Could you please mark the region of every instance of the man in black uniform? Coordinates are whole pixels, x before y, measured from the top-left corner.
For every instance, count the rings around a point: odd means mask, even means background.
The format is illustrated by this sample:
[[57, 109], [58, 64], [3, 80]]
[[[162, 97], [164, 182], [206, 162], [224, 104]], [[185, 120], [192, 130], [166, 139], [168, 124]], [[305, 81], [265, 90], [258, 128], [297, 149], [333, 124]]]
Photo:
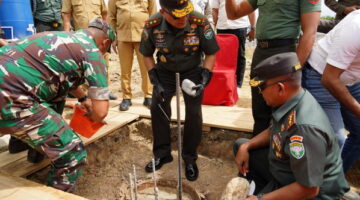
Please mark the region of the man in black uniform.
[[259, 196], [252, 196], [247, 199], [314, 199], [329, 200], [340, 199], [349, 188], [344, 176], [339, 148], [328, 118], [321, 107], [309, 92], [301, 88], [301, 67], [295, 53], [281, 53], [267, 58], [254, 68], [255, 76], [250, 82], [252, 87], [258, 87], [267, 104], [273, 108], [271, 126], [250, 140], [244, 139], [238, 139], [234, 146], [235, 159], [240, 172], [244, 174], [248, 171], [248, 178], [253, 179], [256, 185], [255, 193]]
[[[197, 154], [197, 148], [201, 140], [202, 128], [202, 117], [201, 104], [203, 96], [203, 90], [210, 81], [212, 73], [211, 71], [215, 62], [215, 53], [219, 50], [214, 33], [207, 19], [201, 14], [193, 11], [193, 6], [189, 0], [160, 0], [161, 8], [159, 12], [152, 16], [146, 21], [143, 33], [140, 47], [140, 51], [144, 56], [144, 61], [147, 68], [151, 82], [154, 86], [153, 93], [153, 102], [151, 107], [152, 127], [154, 139], [153, 146], [153, 151], [155, 158], [155, 170], [160, 169], [163, 164], [173, 160], [171, 155], [170, 126], [167, 116], [171, 117], [171, 111], [170, 102], [176, 91], [176, 83], [175, 76], [176, 72], [180, 72], [180, 80], [189, 79], [197, 85], [192, 89], [197, 90], [194, 97], [183, 92], [186, 110], [183, 141], [183, 146], [182, 157], [186, 165], [185, 170], [186, 178], [191, 181], [195, 181], [198, 176], [198, 169], [196, 164]], [[148, 172], [154, 171], [151, 162], [144, 168]], [[152, 54], [157, 50], [157, 60], [156, 64]], [[201, 59], [203, 52], [205, 57], [201, 67]]]

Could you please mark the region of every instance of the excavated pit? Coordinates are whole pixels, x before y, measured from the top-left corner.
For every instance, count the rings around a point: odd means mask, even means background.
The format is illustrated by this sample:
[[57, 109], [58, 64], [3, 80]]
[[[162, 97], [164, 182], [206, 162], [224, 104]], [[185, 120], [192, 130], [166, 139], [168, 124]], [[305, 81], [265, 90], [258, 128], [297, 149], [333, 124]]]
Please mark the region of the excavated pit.
[[[130, 199], [129, 180], [129, 173], [132, 173], [133, 169], [132, 165], [136, 165], [138, 185], [152, 182], [152, 174], [146, 173], [144, 167], [152, 158], [152, 133], [150, 120], [146, 119], [141, 120], [131, 123], [119, 129], [91, 144], [86, 147], [88, 154], [88, 163], [84, 169], [84, 172], [76, 185], [75, 194], [90, 199], [105, 199], [109, 200], [126, 199]], [[184, 191], [184, 195], [189, 199], [204, 199], [215, 200], [220, 199], [221, 194], [227, 184], [237, 173], [237, 169], [233, 159], [232, 151], [232, 147], [235, 140], [240, 137], [249, 137], [250, 135], [236, 131], [212, 128], [210, 132], [203, 132], [202, 141], [198, 149], [199, 157], [197, 162], [200, 172], [198, 180], [194, 182], [187, 181], [183, 170], [182, 175], [183, 183], [191, 190], [196, 191], [196, 196], [191, 192]], [[156, 171], [156, 177], [166, 182], [176, 183], [178, 174], [177, 161], [177, 128], [175, 123], [171, 125], [172, 153], [174, 161], [163, 166], [160, 170]], [[160, 199], [169, 199], [176, 198], [176, 184], [170, 184], [170, 186], [159, 186], [161, 196], [162, 190], [166, 197], [160, 196]], [[28, 177], [30, 179], [45, 184], [49, 167], [44, 169]], [[149, 186], [143, 190], [147, 195], [140, 199], [155, 199], [150, 193], [154, 190]]]

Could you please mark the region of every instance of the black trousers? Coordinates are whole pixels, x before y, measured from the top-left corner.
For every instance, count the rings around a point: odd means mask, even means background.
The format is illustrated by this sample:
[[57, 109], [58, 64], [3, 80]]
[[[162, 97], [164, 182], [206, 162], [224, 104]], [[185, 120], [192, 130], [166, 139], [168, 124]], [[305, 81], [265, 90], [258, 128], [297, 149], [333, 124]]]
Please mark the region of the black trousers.
[[[268, 158], [269, 148], [258, 148], [260, 149], [251, 150], [249, 153], [250, 157], [249, 158], [249, 171], [247, 175], [248, 180], [249, 179], [254, 180], [256, 186], [255, 189], [254, 194], [263, 193], [268, 193], [275, 190], [279, 188], [279, 185], [273, 177], [270, 171], [270, 167]], [[236, 156], [238, 150], [241, 145], [250, 140], [245, 138], [244, 138], [241, 138], [237, 139], [233, 147], [233, 151], [235, 156]]]
[[243, 82], [244, 74], [246, 66], [245, 47], [247, 32], [247, 28], [240, 28], [238, 29], [217, 29], [217, 33], [223, 33], [232, 34], [236, 35], [239, 41], [239, 45], [237, 61], [237, 68], [236, 72], [237, 78], [237, 83], [238, 87], [241, 87]]
[[[164, 157], [170, 155], [171, 151], [170, 124], [160, 107], [165, 111], [166, 114], [170, 119], [171, 115], [171, 107], [170, 105], [172, 98], [176, 93], [176, 77], [175, 73], [164, 69], [158, 68], [158, 73], [161, 85], [162, 85], [165, 91], [165, 101], [161, 102], [157, 97], [155, 91], [153, 91], [153, 100], [151, 108], [151, 116], [153, 135], [154, 140], [153, 145], [153, 152], [155, 157]], [[192, 163], [196, 161], [197, 157], [197, 148], [201, 141], [202, 129], [202, 115], [201, 104], [203, 97], [203, 93], [197, 97], [188, 96], [184, 91], [183, 95], [185, 103], [185, 120], [183, 138], [182, 158], [187, 163]], [[180, 85], [183, 79], [189, 79], [196, 84], [200, 83], [201, 79], [201, 67], [196, 67], [196, 68], [180, 74]]]
[[317, 28], [317, 32], [324, 33], [326, 34], [327, 33], [333, 29], [333, 27], [337, 25], [340, 21], [340, 20], [335, 19], [331, 20], [321, 19], [319, 24]]
[[[266, 103], [257, 87], [251, 87], [252, 101], [252, 111], [254, 120], [253, 133], [255, 136], [264, 130], [269, 127], [270, 123], [272, 109]], [[250, 78], [252, 78], [256, 75], [253, 72], [253, 70], [259, 63], [267, 58], [272, 56], [276, 54], [287, 52], [296, 52], [296, 44], [272, 48], [262, 48], [256, 47], [253, 56], [251, 67]]]

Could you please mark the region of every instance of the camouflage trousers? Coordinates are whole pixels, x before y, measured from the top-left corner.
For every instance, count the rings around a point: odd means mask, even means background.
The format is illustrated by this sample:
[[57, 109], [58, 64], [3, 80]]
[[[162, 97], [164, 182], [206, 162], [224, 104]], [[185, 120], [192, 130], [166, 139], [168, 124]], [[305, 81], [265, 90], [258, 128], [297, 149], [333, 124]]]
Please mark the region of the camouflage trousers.
[[87, 155], [82, 142], [78, 135], [74, 132], [64, 120], [61, 115], [56, 112], [51, 108], [47, 107], [43, 107], [43, 109], [29, 116], [23, 118], [10, 120], [0, 120], [0, 134], [10, 133], [11, 135], [28, 143], [31, 147], [44, 154], [51, 160], [51, 169], [48, 178], [48, 185], [61, 190], [69, 192], [72, 192], [76, 181], [82, 173], [82, 167], [85, 163], [86, 155]]

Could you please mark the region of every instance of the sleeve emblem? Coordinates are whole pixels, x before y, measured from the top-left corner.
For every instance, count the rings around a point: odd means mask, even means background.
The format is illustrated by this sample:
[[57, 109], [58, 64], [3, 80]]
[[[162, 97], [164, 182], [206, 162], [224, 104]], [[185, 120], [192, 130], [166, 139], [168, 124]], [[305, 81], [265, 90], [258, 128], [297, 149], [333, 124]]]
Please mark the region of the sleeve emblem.
[[297, 159], [301, 159], [305, 154], [305, 149], [303, 143], [303, 137], [301, 136], [295, 135], [291, 137], [290, 140], [291, 141], [289, 145], [290, 147], [290, 152], [293, 157]]

